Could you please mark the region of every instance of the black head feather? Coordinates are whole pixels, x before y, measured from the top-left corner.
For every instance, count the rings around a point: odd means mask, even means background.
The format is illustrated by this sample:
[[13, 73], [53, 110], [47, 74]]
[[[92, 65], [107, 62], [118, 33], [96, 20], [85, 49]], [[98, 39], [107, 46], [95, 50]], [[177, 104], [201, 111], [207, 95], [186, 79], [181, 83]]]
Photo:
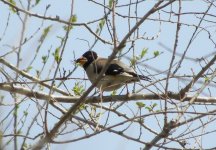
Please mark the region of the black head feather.
[[95, 60], [99, 57], [98, 56], [96, 52], [92, 51], [88, 51], [86, 52], [82, 55], [82, 56], [86, 58], [87, 60], [87, 61], [83, 66], [84, 69], [86, 70], [89, 65]]

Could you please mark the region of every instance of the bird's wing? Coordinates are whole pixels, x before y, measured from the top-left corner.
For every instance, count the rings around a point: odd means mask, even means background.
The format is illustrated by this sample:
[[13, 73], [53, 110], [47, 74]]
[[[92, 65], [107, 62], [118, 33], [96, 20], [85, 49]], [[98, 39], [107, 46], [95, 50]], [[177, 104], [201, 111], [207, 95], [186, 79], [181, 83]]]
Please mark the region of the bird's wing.
[[[128, 66], [122, 62], [118, 60], [114, 59], [114, 61], [113, 59], [108, 67], [107, 72], [106, 70], [105, 75], [109, 75], [113, 76], [117, 75], [121, 75], [129, 77], [134, 77], [138, 78], [142, 80], [150, 81], [151, 79], [148, 77], [143, 75], [139, 75], [135, 72], [133, 68]], [[94, 73], [99, 74], [103, 68], [107, 61], [107, 59], [105, 58], [99, 58], [93, 62], [94, 66]]]
[[[105, 75], [116, 75], [121, 74], [125, 72], [128, 72], [135, 73], [134, 70], [123, 63], [117, 60], [113, 60], [108, 67], [107, 72], [106, 70]], [[100, 73], [107, 61], [107, 59], [105, 58], [99, 58], [94, 62], [92, 63], [95, 64], [94, 67], [94, 72], [96, 73]], [[131, 75], [133, 76], [132, 73]]]
[[124, 68], [123, 68], [117, 64], [113, 64], [111, 63], [105, 73], [107, 75], [118, 75], [123, 73], [124, 72]]

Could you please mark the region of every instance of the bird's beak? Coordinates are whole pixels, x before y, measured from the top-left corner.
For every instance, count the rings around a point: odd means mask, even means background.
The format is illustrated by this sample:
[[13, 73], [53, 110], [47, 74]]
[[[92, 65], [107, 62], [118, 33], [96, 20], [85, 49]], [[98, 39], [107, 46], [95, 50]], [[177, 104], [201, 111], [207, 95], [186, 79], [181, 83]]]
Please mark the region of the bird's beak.
[[80, 57], [80, 58], [76, 60], [76, 63], [81, 64], [83, 66], [87, 61], [88, 60], [84, 57]]

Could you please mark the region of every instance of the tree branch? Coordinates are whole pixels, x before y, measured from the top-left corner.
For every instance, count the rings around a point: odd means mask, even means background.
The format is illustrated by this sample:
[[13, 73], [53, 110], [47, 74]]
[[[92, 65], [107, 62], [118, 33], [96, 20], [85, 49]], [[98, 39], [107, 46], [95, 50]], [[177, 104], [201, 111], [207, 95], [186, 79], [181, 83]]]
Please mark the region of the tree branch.
[[[49, 99], [53, 100], [53, 102], [70, 103], [75, 103], [80, 100], [80, 97], [78, 96], [60, 96], [50, 95], [43, 92], [36, 91], [28, 89], [24, 87], [18, 86], [13, 85], [9, 83], [0, 83], [0, 90], [6, 91], [23, 95], [24, 96], [26, 96], [30, 98], [34, 98], [48, 101]], [[153, 93], [145, 94], [138, 94], [135, 93], [131, 94], [121, 95], [103, 96], [103, 103], [112, 102], [130, 101], [147, 100], [166, 100], [162, 98], [165, 97], [165, 94], [151, 94]], [[198, 96], [194, 102], [195, 103], [216, 103], [216, 97], [206, 97]], [[100, 96], [94, 96], [92, 97], [87, 97], [85, 103], [99, 103], [102, 101], [101, 100]], [[176, 101], [181, 101], [180, 96], [179, 94], [171, 92], [168, 92], [168, 97], [171, 99], [178, 100]], [[194, 97], [189, 95], [185, 97], [184, 101], [189, 101]]]
[[211, 60], [205, 67], [200, 70], [200, 71], [194, 78], [185, 88], [181, 89], [179, 93], [182, 97], [183, 98], [182, 101], [184, 98], [184, 94], [185, 96], [186, 92], [190, 91], [189, 90], [200, 77], [202, 77], [202, 76], [205, 72], [205, 71], [209, 69], [211, 65], [213, 65], [216, 60], [216, 54]]
[[[8, 67], [12, 70], [21, 75], [24, 77], [25, 77], [31, 80], [36, 82], [41, 85], [50, 89], [51, 87], [49, 84], [42, 82], [38, 78], [34, 77], [26, 72], [18, 69], [18, 68], [8, 62], [4, 59], [0, 57], [0, 63], [1, 63]], [[62, 94], [65, 95], [69, 95], [68, 93], [54, 86], [53, 85], [53, 89], [52, 90]]]
[[[41, 15], [34, 13], [31, 12], [20, 8], [13, 4], [5, 0], [1, 0], [2, 2], [11, 7], [17, 11], [17, 13], [20, 12], [24, 13], [30, 16], [36, 17], [42, 19], [53, 21], [61, 23], [68, 25], [75, 26], [83, 26], [92, 34], [96, 37], [102, 42], [106, 44], [112, 45], [114, 44], [110, 42], [103, 39], [99, 36], [93, 31], [92, 30], [87, 24], [88, 23], [71, 23], [71, 22], [60, 19], [59, 16], [53, 17], [49, 17]], [[91, 23], [90, 21], [89, 23]]]

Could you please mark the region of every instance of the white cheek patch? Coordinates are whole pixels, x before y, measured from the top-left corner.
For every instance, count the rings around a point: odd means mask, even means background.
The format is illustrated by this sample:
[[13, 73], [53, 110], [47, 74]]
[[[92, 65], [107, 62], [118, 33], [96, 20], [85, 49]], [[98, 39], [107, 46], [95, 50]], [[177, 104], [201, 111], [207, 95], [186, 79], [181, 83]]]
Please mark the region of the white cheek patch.
[[125, 72], [123, 72], [120, 74], [126, 77], [134, 77], [132, 75]]

